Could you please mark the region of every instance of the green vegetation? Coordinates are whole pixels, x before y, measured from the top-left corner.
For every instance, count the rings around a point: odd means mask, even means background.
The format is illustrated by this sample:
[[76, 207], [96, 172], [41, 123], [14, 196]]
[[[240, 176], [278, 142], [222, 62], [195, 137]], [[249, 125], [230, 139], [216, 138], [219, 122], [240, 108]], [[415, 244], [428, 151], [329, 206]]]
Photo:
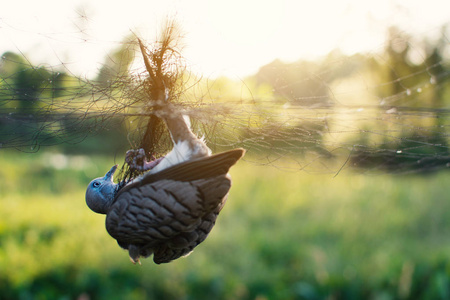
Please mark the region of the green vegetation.
[[85, 186], [94, 177], [102, 175], [114, 162], [114, 158], [75, 156], [65, 156], [54, 153], [28, 154], [4, 151], [0, 157], [0, 206], [0, 299], [447, 299], [450, 295], [450, 222], [448, 216], [450, 205], [448, 198], [450, 173], [441, 173], [425, 176], [362, 175], [343, 172], [334, 178], [330, 174], [313, 175], [302, 172], [291, 173], [242, 161], [232, 169], [234, 184], [227, 204], [210, 236], [189, 256], [166, 265], [155, 265], [150, 258], [142, 261], [142, 266], [131, 264], [127, 255], [105, 231], [103, 216], [92, 213], [84, 203]]
[[[225, 78], [200, 80], [194, 76], [186, 79], [186, 90], [180, 89], [179, 101], [191, 111], [194, 130], [202, 133], [214, 151], [240, 146], [249, 150], [245, 158], [258, 163], [241, 162], [231, 170], [234, 181], [229, 200], [209, 238], [188, 257], [166, 265], [155, 265], [151, 259], [143, 260], [143, 266], [134, 266], [104, 228], [104, 216], [93, 214], [84, 203], [85, 188], [90, 180], [104, 174], [114, 163], [122, 163], [125, 150], [142, 144], [148, 118], [134, 113], [148, 100], [141, 81], [134, 81], [128, 71], [133, 62], [133, 48], [126, 42], [108, 56], [96, 80], [83, 80], [44, 66], [35, 66], [18, 54], [7, 52], [1, 56], [0, 80], [0, 299], [450, 299], [450, 228], [449, 173], [435, 171], [449, 167], [448, 109], [450, 94], [447, 38], [417, 46], [413, 39], [392, 28], [385, 48], [378, 52], [346, 56], [336, 50], [318, 61], [273, 62], [261, 68], [255, 75], [238, 82]], [[11, 152], [7, 148], [35, 151], [46, 145], [57, 145], [52, 152], [27, 153]], [[380, 172], [422, 172], [426, 174], [396, 176]], [[351, 173], [347, 168], [359, 169], [370, 174]], [[324, 171], [316, 176], [300, 170]]]

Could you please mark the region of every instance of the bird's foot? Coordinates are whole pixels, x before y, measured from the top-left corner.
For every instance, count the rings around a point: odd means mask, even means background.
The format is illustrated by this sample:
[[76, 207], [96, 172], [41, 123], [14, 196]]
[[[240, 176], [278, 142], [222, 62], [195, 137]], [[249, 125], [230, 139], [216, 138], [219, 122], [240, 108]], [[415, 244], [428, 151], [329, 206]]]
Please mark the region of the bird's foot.
[[132, 169], [145, 172], [152, 169], [165, 157], [161, 157], [157, 159], [152, 155], [150, 161], [147, 161], [144, 149], [140, 148], [142, 149], [134, 150], [129, 150], [126, 152], [125, 161], [130, 167]]
[[142, 265], [140, 259], [139, 258], [137, 259], [136, 260], [130, 257], [130, 261], [134, 264], [136, 264], [136, 262], [140, 265]]

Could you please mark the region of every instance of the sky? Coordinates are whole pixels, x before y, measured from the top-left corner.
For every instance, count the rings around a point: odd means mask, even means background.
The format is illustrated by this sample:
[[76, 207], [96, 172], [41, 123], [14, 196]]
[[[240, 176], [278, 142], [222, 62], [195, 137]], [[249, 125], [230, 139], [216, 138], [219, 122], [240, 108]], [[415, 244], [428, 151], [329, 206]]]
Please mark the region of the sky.
[[0, 53], [7, 51], [21, 52], [34, 63], [43, 63], [56, 67], [61, 63], [77, 76], [94, 77], [102, 65], [106, 56], [112, 49], [117, 48], [126, 36], [133, 32], [149, 42], [155, 39], [161, 26], [168, 17], [176, 19], [184, 35], [182, 53], [190, 69], [207, 77], [225, 76], [239, 78], [256, 73], [260, 67], [276, 59], [288, 62], [304, 59], [318, 58], [337, 48], [347, 54], [378, 51], [384, 47], [387, 26], [394, 25], [417, 37], [435, 38], [439, 33], [442, 25], [450, 22], [450, 0], [379, 0], [375, 2], [367, 0], [317, 0], [313, 1], [293, 0], [229, 0], [225, 1], [205, 0], [158, 0], [132, 0], [122, 1], [100, 0], [93, 1], [85, 0], [14, 0], [2, 5], [0, 13]]

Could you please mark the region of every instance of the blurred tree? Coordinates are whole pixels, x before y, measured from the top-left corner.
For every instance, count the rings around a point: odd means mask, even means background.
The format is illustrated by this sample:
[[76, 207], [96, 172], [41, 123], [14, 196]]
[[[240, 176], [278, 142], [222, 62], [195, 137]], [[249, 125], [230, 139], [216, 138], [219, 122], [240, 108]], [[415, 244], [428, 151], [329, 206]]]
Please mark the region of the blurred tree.
[[7, 52], [2, 55], [2, 59], [0, 69], [0, 79], [3, 84], [0, 96], [3, 101], [10, 103], [9, 108], [13, 108], [18, 113], [30, 114], [41, 108], [47, 108], [53, 102], [52, 100], [60, 96], [64, 89], [64, 80], [65, 74], [51, 71], [43, 67], [37, 67], [33, 66], [20, 55], [11, 52]]
[[135, 56], [134, 54], [135, 50], [135, 46], [131, 41], [135, 40], [135, 35], [129, 35], [124, 39], [122, 44], [117, 48], [107, 55], [103, 64], [98, 74], [97, 80], [99, 81], [102, 86], [109, 86], [115, 82], [120, 78], [126, 77], [129, 73], [129, 69], [134, 60]]
[[[446, 94], [450, 92], [448, 87], [445, 83], [449, 81], [450, 78], [448, 74], [450, 70], [443, 64], [444, 59], [444, 54], [450, 46], [448, 40], [446, 36], [447, 26], [444, 26], [441, 31], [441, 36], [437, 42], [432, 44], [427, 42], [425, 45], [426, 58], [424, 63], [430, 76], [430, 84], [437, 86], [432, 91], [432, 97], [431, 102], [433, 103], [433, 107], [440, 108], [445, 108], [447, 100]], [[438, 125], [442, 125], [441, 122], [441, 118], [437, 117]]]
[[445, 106], [446, 81], [449, 77], [449, 71], [443, 62], [443, 54], [448, 43], [444, 33], [439, 41], [435, 42], [425, 41], [421, 43], [413, 40], [412, 37], [395, 27], [391, 27], [388, 31], [386, 46], [382, 55], [377, 59], [371, 60], [371, 69], [378, 82], [375, 91], [380, 100], [379, 113], [385, 122], [379, 125], [387, 127], [380, 132], [391, 132], [382, 135], [383, 141], [377, 144], [377, 150], [373, 153], [367, 153], [364, 149], [369, 148], [372, 140], [362, 136], [358, 144], [365, 148], [354, 152], [352, 163], [359, 166], [386, 168], [390, 170], [397, 170], [404, 167], [419, 169], [425, 171], [448, 162], [448, 144], [444, 118], [441, 118], [442, 110]]
[[281, 62], [280, 60], [276, 60], [271, 63], [260, 68], [255, 77], [258, 84], [269, 84], [273, 87], [275, 94], [292, 104], [305, 106], [316, 105], [325, 105], [329, 103], [328, 91], [326, 83], [328, 78], [323, 74], [320, 65], [314, 62], [304, 61], [299, 61], [291, 64]]
[[53, 71], [42, 66], [37, 67], [32, 65], [24, 56], [11, 52], [6, 52], [1, 56], [0, 71], [0, 80], [1, 86], [0, 98], [1, 102], [0, 121], [0, 142], [4, 146], [8, 146], [21, 147], [25, 145], [38, 145], [42, 143], [55, 143], [55, 139], [62, 134], [64, 130], [61, 123], [58, 119], [58, 114], [64, 105], [60, 105], [60, 98], [65, 95], [66, 84], [69, 77], [67, 74]]

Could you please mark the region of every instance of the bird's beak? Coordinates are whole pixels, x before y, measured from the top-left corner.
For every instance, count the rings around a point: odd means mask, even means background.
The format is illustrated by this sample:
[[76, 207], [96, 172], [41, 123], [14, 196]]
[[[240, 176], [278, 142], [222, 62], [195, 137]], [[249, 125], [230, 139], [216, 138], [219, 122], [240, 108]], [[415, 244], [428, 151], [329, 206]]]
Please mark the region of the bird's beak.
[[113, 180], [113, 176], [115, 172], [117, 169], [118, 165], [117, 164], [113, 166], [110, 170], [110, 171], [107, 172], [104, 178], [104, 180], [110, 180], [112, 182]]

